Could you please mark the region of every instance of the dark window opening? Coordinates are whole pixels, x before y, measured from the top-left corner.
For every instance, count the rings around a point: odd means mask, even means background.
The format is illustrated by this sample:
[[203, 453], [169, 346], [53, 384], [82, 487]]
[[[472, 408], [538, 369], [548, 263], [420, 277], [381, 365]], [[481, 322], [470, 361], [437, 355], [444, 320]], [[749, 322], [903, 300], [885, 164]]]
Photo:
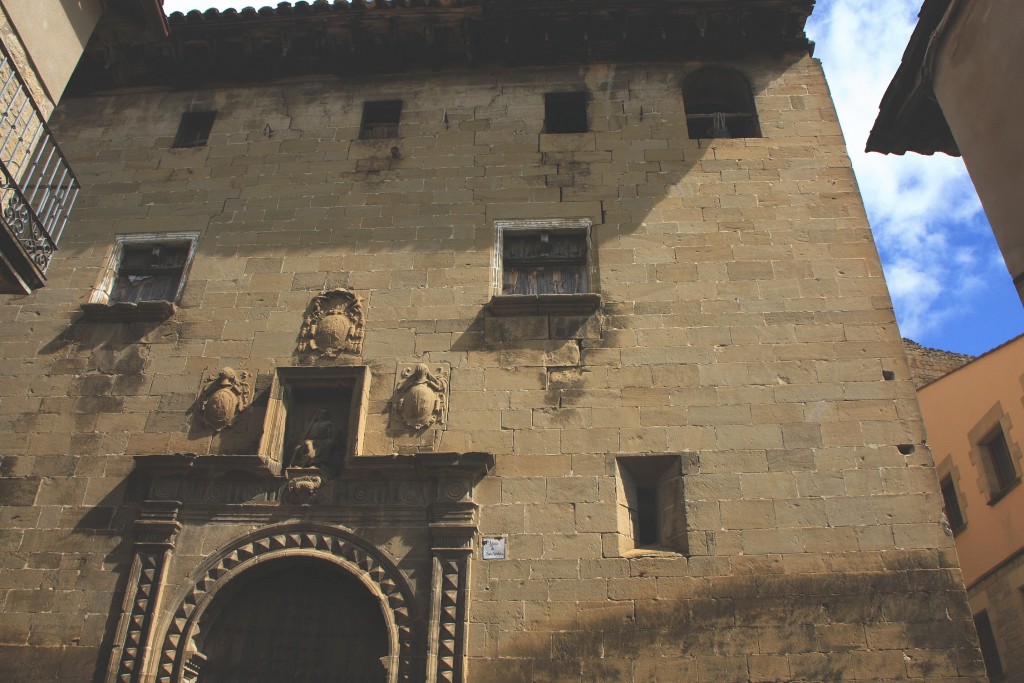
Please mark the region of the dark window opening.
[[947, 520], [954, 533], [961, 531], [965, 527], [965, 522], [959, 502], [954, 482], [950, 476], [942, 478], [940, 486]]
[[360, 129], [360, 139], [367, 140], [385, 139], [398, 137], [398, 129], [402, 106], [402, 100], [381, 101], [365, 102]]
[[1005, 435], [1001, 427], [997, 427], [981, 444], [987, 453], [993, 481], [993, 494], [998, 495], [1004, 492], [1017, 481], [1018, 475], [1014, 466]]
[[623, 521], [629, 524], [619, 528], [628, 539], [626, 549], [659, 549], [685, 552], [687, 548], [685, 509], [683, 494], [682, 463], [679, 455], [659, 456], [624, 456], [616, 459], [621, 483], [619, 503]]
[[633, 535], [638, 546], [650, 546], [659, 543], [658, 502], [657, 488], [637, 486], [635, 490], [636, 504], [635, 515], [633, 515]]
[[587, 108], [587, 92], [569, 92], [567, 93], [545, 93], [545, 117], [544, 132], [555, 134], [584, 133], [588, 131]]
[[683, 80], [683, 94], [690, 139], [719, 138], [755, 138], [761, 136], [756, 110], [750, 86], [745, 77], [734, 70], [718, 67], [706, 67], [693, 72]]
[[216, 111], [207, 111], [203, 112], [188, 112], [183, 114], [173, 144], [173, 148], [181, 148], [200, 147], [206, 145], [217, 113]]
[[988, 677], [991, 679], [1002, 674], [1003, 670], [993, 630], [987, 612], [983, 611], [974, 616], [974, 622], [978, 633], [981, 650]]
[[148, 244], [136, 246], [124, 246], [115, 280], [107, 303], [155, 301], [175, 301], [190, 251], [190, 245], [174, 244]]
[[517, 231], [505, 233], [502, 248], [503, 287], [502, 294], [509, 295], [568, 294], [584, 293], [588, 292], [587, 271], [587, 240], [585, 231]]

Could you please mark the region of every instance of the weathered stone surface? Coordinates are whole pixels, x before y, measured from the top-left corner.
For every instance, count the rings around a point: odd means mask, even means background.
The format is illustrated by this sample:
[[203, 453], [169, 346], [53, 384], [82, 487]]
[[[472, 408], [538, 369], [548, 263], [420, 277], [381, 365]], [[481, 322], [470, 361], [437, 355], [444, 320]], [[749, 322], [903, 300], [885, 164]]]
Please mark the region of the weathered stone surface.
[[[804, 55], [738, 61], [753, 90], [763, 138], [691, 140], [679, 85], [692, 66], [654, 63], [437, 72], [339, 81], [334, 78], [199, 90], [152, 90], [69, 99], [53, 121], [85, 189], [44, 291], [25, 297], [4, 297], [0, 366], [0, 593], [0, 669], [43, 682], [76, 668], [105, 672], [133, 559], [134, 524], [144, 499], [183, 500], [180, 531], [168, 561], [165, 596], [179, 597], [212, 555], [282, 519], [342, 529], [378, 549], [408, 579], [410, 599], [427, 624], [437, 548], [471, 559], [466, 650], [471, 681], [894, 680], [924, 676], [983, 681], [950, 539], [943, 532], [937, 488], [896, 326], [819, 64]], [[243, 366], [255, 379], [300, 364], [306, 372], [364, 365], [370, 377], [365, 399], [357, 395], [352, 459], [380, 457], [372, 482], [345, 480], [353, 463], [293, 486], [245, 463], [256, 453], [269, 387], [256, 380], [247, 414], [217, 436], [190, 431], [189, 407], [204, 371]], [[589, 219], [601, 309], [592, 315], [491, 316], [496, 219]], [[202, 231], [180, 309], [165, 323], [91, 324], [76, 319], [116, 233], [182, 230]], [[679, 464], [680, 505], [671, 512], [686, 545], [653, 548], [637, 542], [617, 457], [655, 455]], [[448, 367], [446, 412], [419, 411], [445, 421], [426, 454], [389, 428], [397, 365]], [[359, 322], [321, 338], [337, 352], [310, 355], [302, 320], [313, 297], [339, 289], [359, 293]], [[493, 452], [496, 465], [475, 490], [425, 474], [394, 477], [404, 458], [481, 451]], [[363, 102], [403, 97], [399, 158], [375, 156], [374, 141], [357, 142]], [[544, 133], [544, 92], [589, 90], [589, 133], [561, 136]], [[219, 111], [208, 146], [198, 152], [169, 147], [181, 114], [198, 103]], [[174, 453], [198, 453], [181, 472], [139, 479], [132, 456], [166, 458]], [[478, 535], [506, 538], [506, 560], [482, 560]], [[157, 625], [165, 630], [177, 605], [166, 598]], [[316, 554], [299, 539], [266, 540]], [[344, 392], [312, 383], [298, 390]]]

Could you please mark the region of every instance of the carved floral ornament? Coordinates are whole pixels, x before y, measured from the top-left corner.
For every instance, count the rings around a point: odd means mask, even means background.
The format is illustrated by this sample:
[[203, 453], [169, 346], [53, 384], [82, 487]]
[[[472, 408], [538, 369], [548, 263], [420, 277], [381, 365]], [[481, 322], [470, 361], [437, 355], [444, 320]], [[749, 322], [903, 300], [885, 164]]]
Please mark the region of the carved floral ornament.
[[229, 367], [224, 367], [216, 375], [208, 376], [195, 404], [195, 412], [204, 424], [215, 433], [229, 427], [237, 417], [250, 403], [252, 399], [251, 385], [247, 382], [251, 375], [247, 372], [237, 372]]
[[305, 353], [316, 354], [329, 359], [342, 354], [360, 354], [364, 333], [364, 319], [361, 301], [355, 293], [345, 289], [335, 289], [322, 292], [311, 300], [305, 314], [299, 336], [298, 351]]

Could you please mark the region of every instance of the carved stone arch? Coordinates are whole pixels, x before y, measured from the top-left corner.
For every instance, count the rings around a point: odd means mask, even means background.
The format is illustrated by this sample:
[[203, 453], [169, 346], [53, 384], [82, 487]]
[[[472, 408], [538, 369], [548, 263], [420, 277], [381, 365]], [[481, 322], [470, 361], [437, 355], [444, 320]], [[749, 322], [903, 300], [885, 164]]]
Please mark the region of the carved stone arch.
[[183, 683], [188, 681], [189, 658], [196, 651], [194, 642], [200, 619], [218, 592], [248, 569], [275, 559], [302, 557], [322, 559], [345, 569], [362, 582], [379, 601], [389, 634], [389, 683], [408, 683], [420, 677], [422, 621], [410, 584], [394, 562], [383, 550], [341, 527], [295, 523], [288, 523], [260, 529], [233, 541], [206, 560], [191, 574], [189, 584], [172, 603], [174, 610], [159, 632], [163, 635], [154, 679], [160, 683]]

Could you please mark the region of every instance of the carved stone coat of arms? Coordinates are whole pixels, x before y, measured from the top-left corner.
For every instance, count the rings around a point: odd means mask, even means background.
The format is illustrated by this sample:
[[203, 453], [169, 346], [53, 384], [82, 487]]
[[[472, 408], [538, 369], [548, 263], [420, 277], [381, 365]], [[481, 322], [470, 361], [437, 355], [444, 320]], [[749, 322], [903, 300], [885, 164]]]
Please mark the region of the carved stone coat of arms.
[[343, 354], [360, 354], [364, 335], [364, 319], [361, 301], [355, 293], [345, 289], [335, 289], [320, 293], [312, 299], [305, 314], [300, 332], [298, 348], [300, 352], [317, 354], [323, 357], [333, 358]]

